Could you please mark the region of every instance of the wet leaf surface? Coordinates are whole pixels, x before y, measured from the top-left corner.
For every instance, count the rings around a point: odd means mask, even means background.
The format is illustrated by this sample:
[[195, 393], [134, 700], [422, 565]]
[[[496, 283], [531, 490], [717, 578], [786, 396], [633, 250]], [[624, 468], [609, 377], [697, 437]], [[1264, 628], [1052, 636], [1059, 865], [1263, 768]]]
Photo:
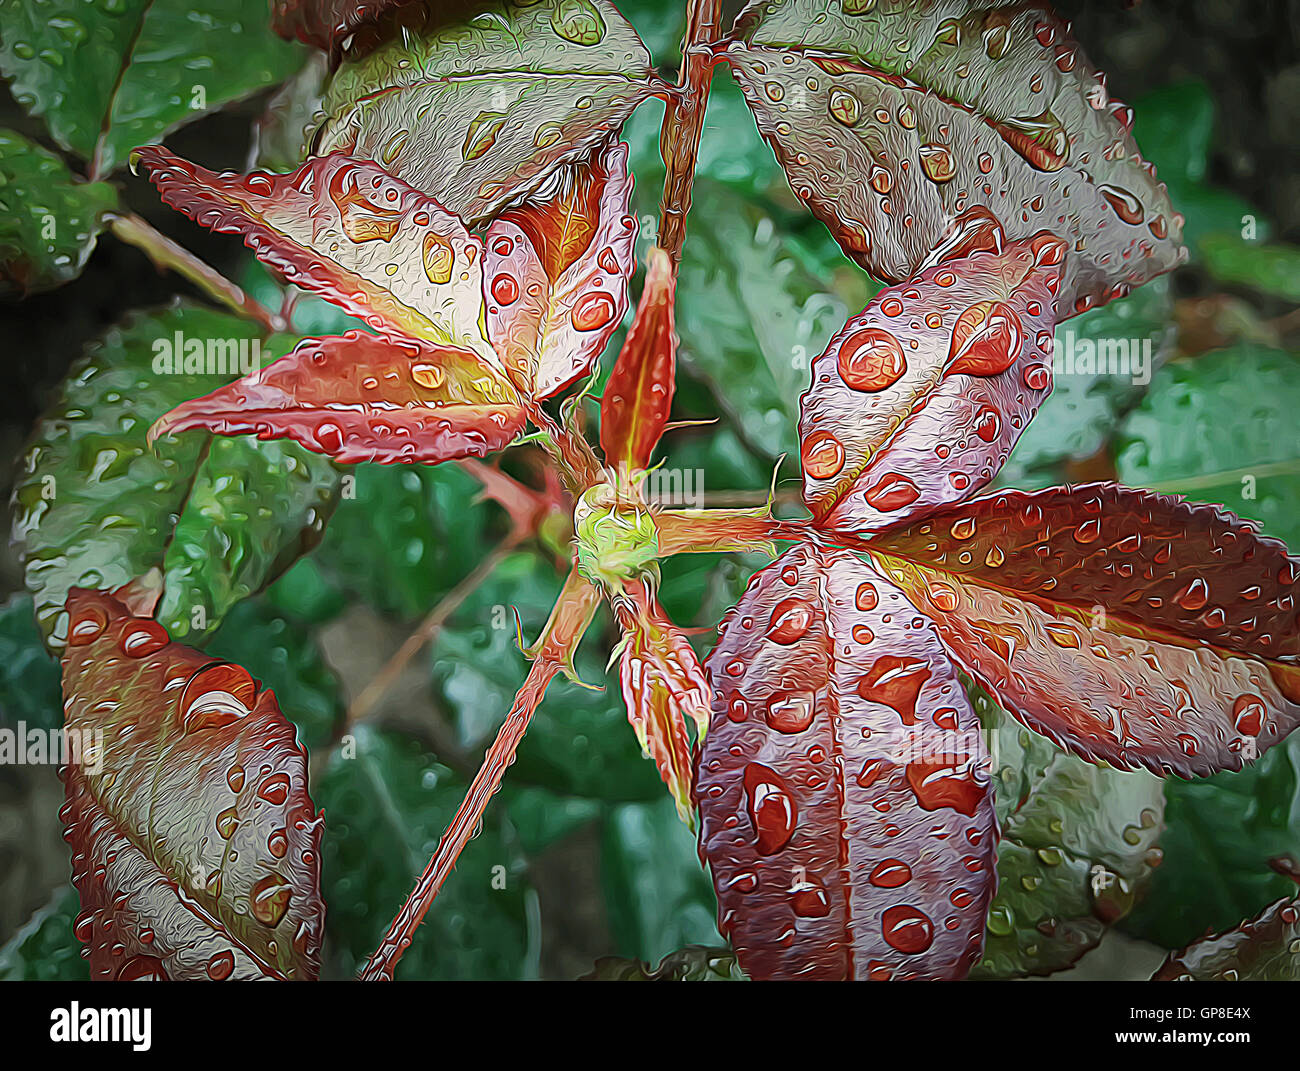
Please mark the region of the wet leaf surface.
[[164, 132], [288, 77], [302, 62], [302, 51], [267, 33], [264, 0], [103, 0], [89, 5], [81, 0], [48, 0], [40, 5], [6, 4], [0, 14], [0, 70], [10, 81], [16, 99], [33, 115], [44, 117], [56, 142], [91, 162], [92, 177], [102, 177], [124, 162], [130, 148], [162, 138]]
[[649, 54], [626, 20], [606, 0], [547, 0], [525, 6], [501, 3], [488, 5], [468, 22], [432, 28], [407, 40], [399, 38], [357, 61], [345, 63], [335, 75], [325, 101], [331, 117], [319, 139], [318, 152], [342, 151], [381, 163], [389, 172], [422, 190], [473, 225], [487, 221], [518, 196], [538, 189], [561, 163], [583, 158], [609, 137], [648, 94]]
[[0, 130], [0, 192], [5, 210], [0, 225], [0, 293], [22, 296], [56, 287], [78, 276], [90, 255], [103, 225], [103, 213], [117, 205], [117, 194], [108, 184], [78, 182], [58, 157], [11, 130]]
[[822, 527], [864, 538], [976, 493], [993, 477], [1052, 386], [1051, 347], [1063, 247], [1050, 234], [1004, 247], [995, 223], [976, 239], [991, 248], [932, 267], [904, 285], [881, 291], [862, 313], [849, 321], [811, 365], [812, 385], [801, 401], [800, 431], [805, 501]]
[[[324, 840], [324, 891], [329, 904], [328, 929], [340, 974], [349, 978], [369, 956], [393, 916], [402, 905], [465, 792], [467, 785], [413, 740], [361, 726], [356, 732], [353, 751], [335, 750], [317, 793], [329, 822]], [[466, 846], [452, 875], [400, 961], [398, 979], [523, 979], [529, 940], [526, 900], [530, 896], [519, 851], [500, 822], [502, 808], [489, 808], [481, 833]]]
[[1116, 468], [1121, 480], [1135, 486], [1148, 486], [1223, 505], [1237, 514], [1258, 521], [1265, 533], [1300, 546], [1300, 436], [1295, 417], [1300, 405], [1300, 357], [1284, 351], [1250, 344], [1243, 344], [1164, 367], [1154, 379], [1140, 406], [1129, 415], [1117, 433]]
[[289, 443], [268, 448], [249, 440], [234, 440], [211, 453], [206, 435], [146, 444], [148, 427], [170, 408], [230, 378], [206, 372], [159, 374], [153, 369], [158, 343], [221, 341], [252, 355], [257, 330], [245, 320], [179, 302], [151, 313], [139, 313], [106, 333], [72, 369], [58, 397], [37, 426], [24, 455], [14, 489], [14, 537], [22, 547], [26, 579], [43, 632], [56, 648], [64, 642], [63, 601], [72, 585], [109, 589], [158, 566], [166, 569], [163, 624], [179, 635], [203, 636], [237, 600], [260, 588], [317, 539], [334, 502], [338, 475], [331, 464]]
[[1013, 241], [1050, 229], [1070, 244], [1061, 290], [1061, 318], [1103, 303], [1179, 263], [1180, 225], [1164, 191], [1144, 165], [1129, 131], [1132, 111], [1113, 98], [1062, 20], [1044, 9], [1028, 6], [977, 7], [963, 0], [881, 6], [850, 0], [762, 0], [748, 7], [737, 22], [740, 39], [725, 50], [763, 134], [773, 145], [795, 192], [827, 224], [847, 253], [883, 281], [900, 284], [925, 263], [952, 221], [975, 205], [993, 211]]
[[1300, 720], [1293, 591], [1300, 567], [1284, 546], [1224, 511], [1109, 483], [996, 494], [943, 509], [904, 531], [879, 537], [872, 544], [878, 563], [922, 611], [933, 614], [942, 636], [964, 666], [1025, 724], [1086, 759], [1189, 777], [1240, 768], [1286, 736]]
[[73, 853], [73, 879], [82, 900], [76, 935], [90, 950], [91, 976], [97, 979], [313, 979], [318, 971], [324, 907], [319, 895], [321, 822], [308, 795], [305, 753], [273, 696], [242, 668], [169, 641], [165, 630], [150, 618], [134, 616], [112, 596], [75, 589], [69, 597], [70, 641], [63, 659], [67, 725], [89, 748], [63, 772], [68, 802], [61, 813]]
[[1000, 837], [997, 849], [998, 887], [990, 906], [983, 959], [972, 969], [971, 978], [1007, 978], [1047, 974], [1067, 968], [1098, 943], [1109, 927], [1125, 915], [1144, 892], [1161, 857], [1156, 845], [1163, 829], [1164, 800], [1161, 781], [1146, 772], [1125, 772], [1091, 764], [1065, 752], [1005, 714], [981, 689], [973, 688], [970, 695], [989, 738]]
[[977, 720], [934, 626], [910, 606], [901, 592], [851, 553], [802, 545], [758, 574], [725, 622], [706, 667], [713, 689], [713, 718], [698, 764], [696, 796], [701, 815], [701, 856], [708, 859], [720, 904], [720, 927], [735, 948], [742, 967], [752, 979], [888, 979], [963, 978], [981, 954], [986, 910], [995, 883], [993, 802], [987, 760]]

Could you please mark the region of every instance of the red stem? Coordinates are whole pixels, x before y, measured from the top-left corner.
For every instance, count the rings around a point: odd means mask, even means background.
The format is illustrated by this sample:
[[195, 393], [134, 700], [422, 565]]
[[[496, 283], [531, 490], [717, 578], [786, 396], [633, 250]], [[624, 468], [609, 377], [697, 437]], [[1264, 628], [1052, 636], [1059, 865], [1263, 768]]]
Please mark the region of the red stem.
[[661, 131], [660, 148], [667, 170], [661, 206], [658, 245], [667, 251], [675, 264], [679, 261], [685, 234], [685, 225], [691, 202], [691, 189], [709, 91], [714, 61], [701, 47], [714, 43], [720, 35], [722, 0], [691, 0], [683, 44], [683, 63], [678, 94], [668, 101]]
[[460, 853], [478, 827], [490, 798], [494, 795], [508, 766], [513, 762], [518, 745], [551, 680], [560, 668], [554, 661], [543, 658], [532, 663], [530, 671], [467, 793], [414, 889], [390, 926], [384, 938], [359, 975], [362, 981], [391, 981], [399, 959], [409, 946], [414, 933], [455, 864]]

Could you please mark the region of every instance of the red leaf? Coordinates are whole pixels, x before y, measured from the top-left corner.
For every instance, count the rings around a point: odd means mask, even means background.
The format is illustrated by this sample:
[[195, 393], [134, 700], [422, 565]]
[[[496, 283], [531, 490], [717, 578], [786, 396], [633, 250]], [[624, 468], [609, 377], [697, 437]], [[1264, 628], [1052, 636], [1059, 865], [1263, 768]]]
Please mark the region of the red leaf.
[[628, 146], [614, 142], [589, 163], [552, 175], [553, 193], [539, 192], [492, 223], [487, 232], [484, 275], [489, 337], [517, 382], [539, 400], [558, 392], [591, 369], [627, 309], [627, 284], [635, 266], [634, 244], [638, 223], [629, 213], [632, 181], [627, 169]]
[[939, 264], [903, 285], [881, 291], [860, 315], [852, 319], [812, 364], [812, 387], [802, 398], [801, 432], [805, 498], [822, 527], [864, 535], [897, 525], [973, 493], [991, 480], [1051, 388], [1051, 342], [1063, 245], [1047, 234], [1002, 248], [997, 227], [982, 232], [998, 249]]
[[337, 154], [310, 159], [293, 173], [217, 174], [183, 160], [159, 146], [136, 149], [136, 159], [148, 170], [164, 201], [215, 232], [238, 234], [257, 256], [294, 284], [321, 295], [387, 336], [397, 335], [474, 352], [488, 368], [501, 369], [499, 358], [481, 331], [483, 244], [469, 235], [461, 221], [424, 194], [389, 175], [376, 164]]
[[653, 760], [672, 795], [682, 821], [695, 828], [690, 799], [692, 777], [690, 739], [686, 729], [687, 717], [695, 723], [700, 740], [708, 733], [710, 688], [693, 649], [679, 629], [668, 620], [643, 581], [627, 581], [611, 603], [623, 633], [620, 676], [629, 718], [645, 755]]
[[254, 434], [263, 439], [289, 437], [312, 450], [332, 456], [343, 463], [435, 463], [454, 458], [479, 457], [508, 445], [524, 428], [525, 414], [513, 389], [499, 374], [494, 378], [473, 353], [408, 339], [388, 339], [351, 331], [345, 336], [303, 340], [292, 352], [263, 369], [171, 410], [150, 430], [151, 439], [200, 427], [224, 435]]
[[753, 978], [869, 979], [962, 978], [981, 953], [985, 915], [996, 880], [994, 860], [995, 825], [987, 764], [977, 719], [933, 626], [894, 588], [854, 555], [805, 545], [789, 552], [754, 577], [737, 606], [728, 614], [706, 668], [713, 687], [713, 721], [697, 767], [696, 797], [702, 816], [701, 853], [710, 864], [719, 899], [722, 932], [730, 938], [744, 969]]
[[608, 465], [626, 475], [646, 467], [668, 421], [674, 389], [676, 351], [678, 339], [674, 329], [675, 275], [671, 258], [663, 249], [652, 247], [645, 284], [635, 318], [607, 382], [601, 406], [601, 445]]
[[1087, 759], [1191, 777], [1240, 767], [1300, 725], [1300, 643], [1295, 596], [1300, 564], [1279, 541], [1263, 536], [1228, 512], [1110, 483], [1032, 492], [1005, 492], [946, 508], [903, 530], [874, 538], [870, 547], [878, 563], [923, 611], [930, 613], [954, 654], [1024, 723]]
[[[289, 39], [295, 38], [328, 52], [340, 47], [349, 36], [363, 27], [371, 27], [390, 11], [406, 6], [413, 6], [415, 0], [271, 0], [272, 26], [278, 34]], [[464, 0], [443, 0], [444, 4], [467, 8], [467, 14], [473, 11], [472, 5]]]
[[62, 659], [67, 731], [89, 748], [63, 770], [68, 801], [62, 813], [73, 852], [73, 876], [83, 907], [75, 932], [90, 949], [91, 976], [98, 979], [195, 978], [314, 979], [318, 972], [324, 909], [319, 892], [321, 822], [307, 793], [306, 755], [269, 690], [264, 690], [241, 668], [169, 641], [166, 631], [150, 618], [133, 616], [121, 602], [107, 594], [73, 588], [69, 598], [69, 644]]

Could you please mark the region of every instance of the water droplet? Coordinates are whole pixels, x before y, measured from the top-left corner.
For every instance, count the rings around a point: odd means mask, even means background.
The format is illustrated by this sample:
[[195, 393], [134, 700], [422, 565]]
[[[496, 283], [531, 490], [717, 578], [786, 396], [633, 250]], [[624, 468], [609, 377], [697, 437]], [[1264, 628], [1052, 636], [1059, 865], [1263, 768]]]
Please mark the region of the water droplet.
[[943, 145], [931, 143], [919, 146], [919, 154], [922, 171], [932, 181], [938, 184], [945, 183], [952, 180], [955, 175], [955, 165], [950, 151]]
[[890, 472], [881, 477], [873, 486], [864, 492], [864, 498], [872, 507], [882, 512], [891, 512], [899, 510], [916, 501], [920, 496], [919, 489], [911, 479], [898, 473]]
[[845, 453], [842, 445], [834, 435], [825, 431], [815, 431], [804, 440], [801, 453], [804, 471], [813, 479], [830, 479], [836, 476], [843, 468], [845, 461]]
[[768, 725], [782, 733], [793, 734], [806, 730], [812, 722], [815, 712], [814, 696], [805, 692], [779, 693], [770, 700], [765, 712], [765, 719]]
[[233, 971], [235, 961], [233, 952], [228, 950], [212, 955], [206, 966], [206, 972], [210, 979], [217, 981], [222, 981], [228, 978]]
[[1265, 704], [1260, 696], [1249, 692], [1240, 696], [1235, 700], [1233, 708], [1234, 727], [1238, 733], [1250, 736], [1258, 736], [1264, 724], [1266, 713]]
[[958, 319], [953, 330], [946, 373], [985, 376], [997, 375], [1007, 370], [1019, 356], [1024, 338], [1023, 328], [1018, 314], [1003, 302], [981, 301], [967, 308]]
[[806, 879], [795, 886], [792, 892], [792, 907], [795, 914], [803, 918], [822, 918], [828, 915], [830, 910], [830, 899], [825, 889], [820, 883], [810, 879]]
[[813, 607], [807, 601], [797, 598], [790, 598], [778, 603], [772, 612], [766, 638], [785, 646], [794, 643], [805, 635], [813, 620]]
[[262, 782], [258, 789], [257, 794], [260, 798], [276, 806], [282, 805], [287, 799], [291, 786], [290, 778], [285, 773], [277, 773], [269, 776]]
[[758, 850], [764, 854], [771, 854], [783, 848], [793, 833], [797, 817], [797, 811], [793, 797], [785, 783], [777, 773], [769, 767], [760, 763], [748, 763], [744, 773], [744, 783], [748, 809], [756, 836]]
[[165, 629], [156, 622], [145, 619], [133, 619], [123, 629], [120, 636], [119, 647], [124, 654], [136, 658], [143, 657], [156, 653], [168, 644], [169, 637]]
[[883, 888], [895, 888], [900, 887], [911, 880], [912, 872], [909, 866], [903, 861], [893, 858], [887, 858], [878, 863], [873, 869], [868, 879], [872, 885]]
[[969, 817], [973, 817], [985, 796], [984, 788], [975, 781], [969, 771], [951, 766], [929, 763], [910, 763], [906, 769], [906, 778], [920, 806], [929, 812], [941, 808], [951, 808]]
[[229, 840], [236, 830], [239, 824], [237, 809], [232, 806], [222, 811], [215, 820], [215, 826], [222, 839]]
[[859, 610], [868, 611], [875, 609], [878, 604], [878, 591], [872, 583], [864, 581], [857, 587], [855, 595], [855, 605]]
[[576, 44], [584, 46], [595, 46], [604, 38], [606, 30], [605, 23], [598, 9], [588, 0], [559, 0], [551, 13], [551, 25], [558, 35]]
[[887, 909], [882, 915], [882, 933], [888, 945], [905, 954], [917, 954], [929, 948], [933, 939], [933, 924], [930, 918], [916, 907], [909, 905], [899, 905]]
[[859, 683], [857, 691], [862, 698], [889, 706], [899, 714], [905, 724], [912, 725], [916, 723], [916, 704], [922, 687], [931, 675], [928, 662], [922, 659], [891, 655], [885, 655], [876, 660], [872, 667]]
[[68, 629], [68, 642], [70, 646], [81, 646], [91, 643], [101, 635], [107, 625], [107, 615], [99, 606], [83, 602], [71, 617]]
[[249, 898], [253, 916], [260, 922], [270, 928], [276, 926], [286, 913], [291, 897], [291, 889], [287, 881], [280, 875], [273, 873], [263, 877], [254, 885]]
[[450, 239], [431, 231], [425, 234], [422, 244], [422, 260], [425, 273], [430, 282], [436, 285], [445, 285], [451, 281], [454, 268], [455, 255]]
[[586, 294], [576, 303], [570, 315], [571, 323], [576, 330], [585, 332], [599, 329], [607, 325], [614, 319], [616, 312], [615, 300], [605, 291], [594, 291]]
[[517, 300], [519, 295], [519, 288], [517, 280], [506, 272], [496, 276], [489, 287], [493, 300], [500, 306], [509, 306]]
[[248, 716], [255, 701], [257, 690], [256, 683], [246, 670], [236, 664], [217, 662], [205, 666], [192, 675], [185, 686], [178, 701], [177, 714], [181, 725], [186, 732], [194, 732], [226, 726]]
[[907, 366], [901, 345], [893, 335], [886, 331], [874, 328], [865, 328], [856, 332], [843, 342], [837, 356], [838, 371], [845, 384], [856, 391], [877, 392], [886, 389], [902, 376]]
[[1131, 225], [1137, 225], [1142, 223], [1144, 219], [1144, 212], [1140, 201], [1132, 192], [1110, 184], [1101, 184], [1096, 188], [1114, 210], [1117, 216], [1124, 222]]
[[832, 117], [844, 126], [853, 127], [858, 123], [860, 116], [860, 103], [855, 95], [845, 90], [836, 88], [832, 90], [829, 100], [829, 111]]

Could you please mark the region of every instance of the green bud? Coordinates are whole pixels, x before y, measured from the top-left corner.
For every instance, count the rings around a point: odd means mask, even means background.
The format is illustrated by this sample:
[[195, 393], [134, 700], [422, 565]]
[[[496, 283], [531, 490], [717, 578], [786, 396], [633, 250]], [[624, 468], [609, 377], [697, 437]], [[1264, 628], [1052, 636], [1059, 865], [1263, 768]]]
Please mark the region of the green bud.
[[636, 503], [620, 497], [612, 486], [605, 484], [588, 489], [575, 507], [574, 523], [578, 568], [592, 582], [606, 585], [647, 572], [659, 556], [658, 534], [652, 515]]

